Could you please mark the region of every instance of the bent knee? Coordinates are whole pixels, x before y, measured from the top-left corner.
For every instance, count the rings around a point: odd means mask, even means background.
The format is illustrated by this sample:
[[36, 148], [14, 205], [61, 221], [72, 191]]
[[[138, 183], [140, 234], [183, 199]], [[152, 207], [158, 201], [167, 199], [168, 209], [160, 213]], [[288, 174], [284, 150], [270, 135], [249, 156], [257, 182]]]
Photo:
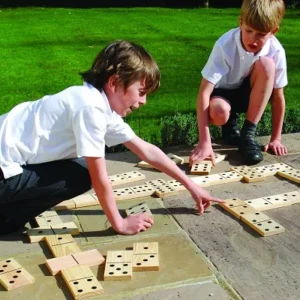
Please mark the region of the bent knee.
[[231, 108], [229, 103], [224, 99], [217, 97], [211, 99], [209, 109], [209, 114], [211, 123], [215, 125], [222, 125], [226, 123], [229, 117]]
[[275, 62], [272, 58], [268, 57], [261, 57], [255, 62], [254, 66], [254, 70], [253, 70], [256, 76], [259, 77], [273, 78], [275, 75]]

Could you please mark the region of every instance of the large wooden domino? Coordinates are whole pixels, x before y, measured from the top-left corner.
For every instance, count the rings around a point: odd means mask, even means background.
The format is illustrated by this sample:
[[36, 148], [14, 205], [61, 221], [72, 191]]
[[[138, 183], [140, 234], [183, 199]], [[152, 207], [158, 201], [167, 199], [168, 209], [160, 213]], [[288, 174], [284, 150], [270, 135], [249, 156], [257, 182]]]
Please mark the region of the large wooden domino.
[[290, 169], [280, 170], [276, 174], [282, 177], [286, 178], [294, 182], [299, 183], [300, 183], [300, 170], [295, 168], [288, 168]]
[[242, 166], [238, 167], [230, 167], [230, 170], [234, 171], [238, 173], [243, 176], [243, 180], [244, 180], [249, 183], [252, 182], [262, 181], [266, 178], [263, 175], [257, 172], [253, 169], [247, 166]]
[[52, 235], [55, 234], [66, 234], [77, 235], [80, 233], [75, 223], [73, 222], [66, 222], [68, 223], [64, 223], [57, 225], [53, 225], [49, 227], [41, 227], [29, 229], [27, 230], [27, 234], [31, 243], [35, 243], [37, 242], [44, 241], [46, 236]]
[[119, 251], [117, 250], [115, 251], [107, 251], [106, 262], [105, 266], [104, 279], [106, 281], [131, 280], [132, 276], [132, 271], [133, 251], [131, 250], [123, 251]]
[[198, 163], [194, 163], [191, 168], [190, 173], [191, 174], [204, 175], [208, 175], [210, 172], [212, 167], [212, 163], [209, 161], [205, 161]]
[[154, 218], [152, 213], [148, 205], [144, 202], [142, 202], [125, 210], [127, 216], [131, 215], [135, 215], [139, 214], [146, 213], [149, 217]]
[[158, 243], [156, 242], [152, 242], [146, 243], [148, 242], [144, 243], [134, 243], [133, 246], [133, 271], [158, 271], [159, 269], [159, 260]]
[[82, 265], [72, 267], [68, 268], [61, 271], [62, 276], [65, 282], [72, 294], [75, 299], [80, 299], [91, 296], [99, 295], [104, 292], [103, 288], [89, 267]]
[[10, 290], [18, 288], [29, 284], [34, 283], [34, 279], [32, 275], [28, 273], [28, 271], [21, 266], [16, 260], [12, 258], [8, 258], [8, 259], [0, 261], [0, 282], [6, 290]]
[[91, 249], [93, 250], [89, 250], [68, 255], [60, 257], [49, 259], [46, 260], [46, 265], [52, 275], [57, 275], [62, 270], [71, 267], [79, 265], [84, 265], [90, 267], [100, 265], [106, 260], [104, 258], [97, 249]]
[[54, 257], [59, 257], [80, 252], [81, 252], [81, 250], [78, 245], [70, 234], [64, 234], [60, 235], [54, 235], [46, 236], [45, 239], [46, 242]]

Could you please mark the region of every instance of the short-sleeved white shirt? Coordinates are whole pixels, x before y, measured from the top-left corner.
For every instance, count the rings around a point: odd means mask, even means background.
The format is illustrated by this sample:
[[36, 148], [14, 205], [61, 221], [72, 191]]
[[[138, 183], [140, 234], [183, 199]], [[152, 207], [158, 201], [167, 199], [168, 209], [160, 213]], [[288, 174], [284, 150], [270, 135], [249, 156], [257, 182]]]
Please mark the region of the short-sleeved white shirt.
[[105, 145], [111, 146], [126, 142], [132, 139], [136, 135], [127, 123], [125, 123], [121, 117], [111, 109], [107, 98], [104, 92], [101, 92], [88, 83], [81, 86], [72, 86], [56, 94], [46, 96], [38, 100], [19, 104], [6, 114], [0, 117], [0, 140], [1, 144], [0, 153], [0, 166], [5, 178], [7, 178], [22, 173], [22, 165], [31, 164], [36, 164], [58, 160], [80, 157], [105, 157]]
[[216, 88], [233, 89], [238, 87], [242, 82], [244, 78], [248, 76], [251, 72], [253, 64], [262, 56], [270, 57], [274, 60], [276, 68], [274, 88], [281, 88], [287, 85], [287, 70], [285, 50], [275, 36], [270, 37], [258, 54], [247, 52], [243, 47], [241, 41], [241, 33], [239, 28], [235, 28], [222, 35], [216, 42], [208, 60], [202, 71], [202, 75], [205, 79], [214, 84]]

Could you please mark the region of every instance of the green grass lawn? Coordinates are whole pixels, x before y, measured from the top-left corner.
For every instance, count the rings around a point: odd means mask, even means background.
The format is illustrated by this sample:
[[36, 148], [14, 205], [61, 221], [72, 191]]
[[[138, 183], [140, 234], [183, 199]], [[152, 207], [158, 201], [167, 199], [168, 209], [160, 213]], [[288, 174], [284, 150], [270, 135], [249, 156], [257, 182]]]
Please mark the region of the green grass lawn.
[[[97, 53], [107, 44], [116, 39], [125, 39], [143, 45], [157, 61], [162, 74], [161, 87], [154, 95], [149, 96], [147, 105], [128, 117], [127, 121], [137, 133], [149, 141], [161, 140], [159, 127], [161, 118], [172, 115], [176, 112], [186, 113], [195, 111], [195, 102], [201, 77], [201, 71], [217, 38], [228, 30], [238, 25], [239, 9], [204, 9], [126, 8], [79, 9], [46, 8], [17, 8], [13, 9], [1, 9], [0, 18], [1, 75], [0, 114], [4, 113], [18, 103], [25, 101], [38, 99], [44, 95], [55, 93], [71, 85], [82, 83], [78, 72], [88, 69]], [[287, 108], [299, 107], [298, 95], [300, 90], [299, 81], [300, 76], [299, 69], [300, 64], [299, 49], [300, 10], [289, 10], [286, 15], [277, 36], [285, 48], [287, 55], [289, 84], [286, 90]]]

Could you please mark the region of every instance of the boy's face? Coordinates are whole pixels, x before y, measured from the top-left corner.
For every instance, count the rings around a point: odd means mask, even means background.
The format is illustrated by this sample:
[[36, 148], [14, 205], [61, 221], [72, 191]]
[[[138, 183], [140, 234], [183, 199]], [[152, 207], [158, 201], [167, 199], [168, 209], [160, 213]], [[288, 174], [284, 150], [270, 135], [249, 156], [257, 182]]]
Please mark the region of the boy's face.
[[278, 30], [278, 27], [276, 28], [271, 32], [261, 32], [256, 30], [249, 26], [240, 19], [241, 40], [244, 49], [248, 52], [254, 53], [255, 54], [259, 52], [263, 47], [266, 43], [268, 39], [274, 35]]
[[129, 86], [126, 91], [122, 85], [116, 85], [113, 93], [110, 98], [110, 104], [112, 109], [118, 114], [123, 117], [131, 113], [134, 109], [138, 109], [142, 105], [146, 105], [146, 100], [145, 85], [144, 81], [137, 81]]

